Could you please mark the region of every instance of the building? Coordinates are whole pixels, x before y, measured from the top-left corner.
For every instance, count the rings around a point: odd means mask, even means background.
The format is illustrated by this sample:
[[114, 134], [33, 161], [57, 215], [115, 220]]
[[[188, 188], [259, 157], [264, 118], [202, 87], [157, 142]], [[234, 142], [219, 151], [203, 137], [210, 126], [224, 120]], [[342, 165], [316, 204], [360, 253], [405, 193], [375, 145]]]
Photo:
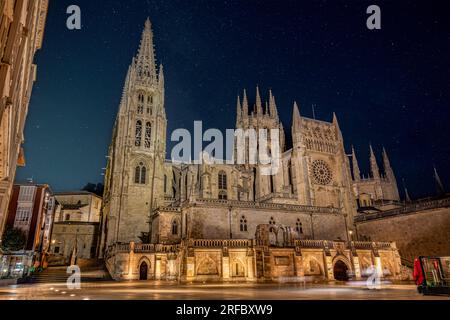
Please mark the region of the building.
[[15, 177], [16, 167], [25, 165], [23, 150], [21, 146], [24, 140], [23, 132], [34, 81], [36, 80], [37, 67], [33, 62], [35, 52], [41, 49], [47, 12], [48, 0], [1, 0], [0, 5], [0, 236], [4, 226], [11, 192]]
[[41, 266], [48, 249], [48, 230], [51, 230], [52, 219], [48, 217], [53, 215], [53, 208], [51, 204], [51, 191], [48, 185], [23, 184], [14, 186], [9, 207], [9, 211], [7, 216], [6, 229], [19, 229], [23, 233], [25, 241], [22, 249], [13, 251], [5, 250], [1, 259], [2, 265], [2, 269], [1, 277], [7, 277], [20, 278], [29, 274], [30, 270], [33, 266]]
[[[179, 279], [185, 281], [293, 281], [305, 277], [309, 280], [346, 280], [350, 275], [358, 279], [367, 275], [372, 266], [386, 277], [400, 278], [402, 269], [395, 243], [353, 241], [354, 218], [358, 207], [354, 191], [359, 182], [352, 180], [350, 162], [344, 149], [343, 137], [335, 114], [330, 122], [306, 118], [301, 115], [298, 105], [294, 104], [292, 129], [293, 143], [290, 148], [286, 145], [284, 129], [279, 119], [276, 101], [272, 91], [268, 95], [268, 101], [264, 104], [258, 87], [253, 107], [253, 111], [249, 112], [250, 102], [245, 91], [242, 99], [238, 97], [236, 129], [272, 129], [277, 133], [269, 137], [278, 143], [282, 153], [278, 162], [279, 168], [268, 175], [264, 172], [268, 167], [250, 162], [251, 151], [245, 153], [245, 164], [181, 164], [166, 160], [166, 130], [167, 122], [164, 104], [164, 75], [162, 66], [156, 67], [151, 26], [149, 19], [145, 25], [139, 50], [128, 71], [110, 146], [105, 182], [102, 249], [107, 267], [114, 279]], [[268, 148], [260, 143], [256, 148]], [[390, 189], [395, 185], [392, 179]]]
[[99, 236], [99, 228], [101, 213], [102, 199], [98, 196], [89, 192], [81, 191], [76, 192], [60, 193], [55, 195], [56, 204], [55, 221], [53, 226], [49, 264], [52, 265], [65, 265], [71, 263], [71, 259], [76, 257], [79, 260], [87, 260], [96, 258], [96, 252]]

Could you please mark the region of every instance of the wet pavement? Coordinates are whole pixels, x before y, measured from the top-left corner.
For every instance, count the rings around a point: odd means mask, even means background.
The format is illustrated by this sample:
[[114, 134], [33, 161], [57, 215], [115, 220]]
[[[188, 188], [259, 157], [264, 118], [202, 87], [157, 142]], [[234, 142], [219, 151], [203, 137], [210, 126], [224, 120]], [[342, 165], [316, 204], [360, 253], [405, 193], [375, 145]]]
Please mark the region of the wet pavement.
[[106, 281], [102, 282], [82, 283], [80, 290], [69, 290], [65, 283], [19, 285], [0, 287], [0, 300], [81, 300], [311, 300], [333, 299], [338, 300], [419, 300], [450, 299], [450, 297], [430, 296], [424, 296], [418, 293], [414, 285], [402, 284], [383, 283], [380, 290], [369, 290], [364, 282], [352, 282], [344, 284], [254, 284], [247, 283], [235, 284], [179, 284], [175, 282], [137, 281], [121, 282]]

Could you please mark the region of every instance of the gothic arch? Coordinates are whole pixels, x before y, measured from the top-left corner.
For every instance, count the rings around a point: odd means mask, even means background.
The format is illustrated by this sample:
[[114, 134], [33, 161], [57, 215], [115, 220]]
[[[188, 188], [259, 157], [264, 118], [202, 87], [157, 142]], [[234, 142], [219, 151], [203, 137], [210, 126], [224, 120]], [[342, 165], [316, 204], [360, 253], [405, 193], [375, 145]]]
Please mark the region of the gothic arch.
[[180, 232], [181, 226], [179, 217], [173, 217], [171, 221], [170, 227], [171, 233], [172, 236], [176, 236], [180, 235]]
[[[143, 265], [143, 263], [145, 263], [147, 268], [147, 279], [148, 279], [151, 273], [152, 268], [151, 267], [151, 263], [149, 259], [145, 256], [143, 258], [142, 256], [137, 265], [137, 271], [139, 274], [141, 271], [141, 269]], [[140, 274], [140, 278], [141, 278], [141, 274]]]
[[231, 269], [231, 276], [234, 277], [245, 277], [247, 273], [247, 270], [246, 265], [242, 259], [238, 257], [232, 259], [230, 267]]
[[219, 270], [217, 264], [211, 257], [207, 256], [200, 260], [200, 261], [196, 269], [196, 274], [199, 275], [219, 275]]
[[[325, 274], [324, 271], [324, 269], [322, 263], [314, 256], [308, 256], [305, 258], [305, 262], [304, 267], [306, 271], [307, 274], [319, 276]], [[311, 267], [318, 267], [318, 273], [315, 272], [315, 269], [314, 271], [310, 270], [313, 268]]]

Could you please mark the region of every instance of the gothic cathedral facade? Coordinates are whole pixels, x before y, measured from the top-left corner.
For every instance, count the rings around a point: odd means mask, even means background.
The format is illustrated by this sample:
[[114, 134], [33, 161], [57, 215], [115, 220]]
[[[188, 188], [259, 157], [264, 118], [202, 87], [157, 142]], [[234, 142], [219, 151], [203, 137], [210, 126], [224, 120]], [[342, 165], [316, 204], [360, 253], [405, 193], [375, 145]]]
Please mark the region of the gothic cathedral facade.
[[263, 175], [258, 164], [181, 164], [166, 160], [166, 138], [167, 122], [164, 103], [164, 75], [162, 66], [156, 67], [151, 24], [147, 19], [137, 55], [129, 67], [110, 146], [106, 173], [100, 254], [105, 260], [108, 270], [115, 279], [178, 279], [186, 281], [252, 281], [289, 279], [293, 280], [303, 279], [345, 280], [350, 277], [363, 278], [372, 266], [388, 277], [398, 278], [401, 273], [401, 263], [395, 243], [380, 243], [355, 241], [353, 218], [361, 208], [371, 208], [382, 202], [399, 200], [397, 185], [387, 154], [383, 151], [384, 174], [380, 173], [371, 147], [371, 177], [361, 176], [354, 150], [351, 162], [345, 151], [343, 137], [335, 114], [330, 122], [302, 117], [297, 103], [293, 107], [292, 148], [286, 145], [284, 128], [279, 118], [276, 101], [272, 91], [268, 95], [268, 101], [264, 105], [258, 87], [252, 110], [246, 92], [237, 101], [236, 129], [277, 129], [281, 154], [280, 167], [274, 175]]

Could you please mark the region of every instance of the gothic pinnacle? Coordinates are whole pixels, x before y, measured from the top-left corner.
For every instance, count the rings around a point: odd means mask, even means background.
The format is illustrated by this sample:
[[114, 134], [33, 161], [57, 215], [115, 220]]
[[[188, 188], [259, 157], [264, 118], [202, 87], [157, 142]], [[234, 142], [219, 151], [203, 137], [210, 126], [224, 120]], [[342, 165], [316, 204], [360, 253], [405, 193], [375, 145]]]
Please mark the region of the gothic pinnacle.
[[257, 85], [256, 90], [256, 105], [255, 113], [259, 115], [261, 115], [263, 114], [262, 103], [261, 97], [260, 95], [259, 88]]
[[243, 99], [242, 110], [242, 114], [243, 118], [246, 118], [248, 115], [248, 100], [246, 91], [244, 88]]
[[300, 129], [301, 121], [301, 117], [298, 105], [297, 106], [297, 102], [294, 102], [293, 113], [293, 130], [296, 131]]

